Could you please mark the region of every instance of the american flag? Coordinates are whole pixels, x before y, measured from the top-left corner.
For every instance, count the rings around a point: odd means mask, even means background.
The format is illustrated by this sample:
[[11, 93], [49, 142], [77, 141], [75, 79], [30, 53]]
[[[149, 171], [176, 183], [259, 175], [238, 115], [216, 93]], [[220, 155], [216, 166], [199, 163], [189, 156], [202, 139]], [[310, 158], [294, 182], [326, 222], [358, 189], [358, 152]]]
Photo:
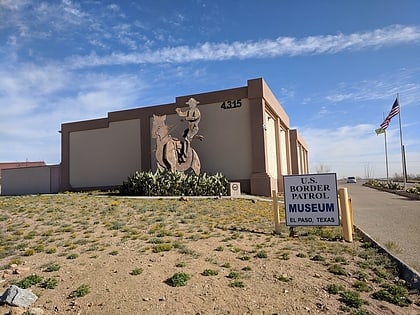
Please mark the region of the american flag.
[[381, 124], [380, 127], [384, 130], [388, 127], [390, 122], [393, 117], [399, 114], [400, 110], [399, 102], [398, 101], [398, 97], [394, 102], [392, 107], [388, 115]]

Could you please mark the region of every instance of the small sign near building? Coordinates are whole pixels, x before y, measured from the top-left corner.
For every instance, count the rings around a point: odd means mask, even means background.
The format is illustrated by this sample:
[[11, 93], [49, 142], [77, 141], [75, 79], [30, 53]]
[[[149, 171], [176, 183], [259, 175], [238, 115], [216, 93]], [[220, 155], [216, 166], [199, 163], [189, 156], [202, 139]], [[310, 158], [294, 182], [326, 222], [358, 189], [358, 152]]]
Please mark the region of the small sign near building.
[[324, 174], [288, 175], [284, 176], [284, 194], [286, 226], [336, 226], [340, 225], [339, 218], [339, 210], [337, 192], [337, 181], [335, 173], [328, 173]]

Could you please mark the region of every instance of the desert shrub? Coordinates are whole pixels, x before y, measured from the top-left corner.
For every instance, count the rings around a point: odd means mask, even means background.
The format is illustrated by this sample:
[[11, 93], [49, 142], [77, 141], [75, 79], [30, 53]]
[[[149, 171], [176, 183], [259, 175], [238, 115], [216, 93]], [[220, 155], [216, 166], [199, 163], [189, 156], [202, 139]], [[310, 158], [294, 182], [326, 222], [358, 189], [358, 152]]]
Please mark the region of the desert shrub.
[[230, 279], [236, 279], [240, 278], [240, 273], [236, 271], [231, 271], [226, 277]]
[[415, 185], [417, 186], [411, 187], [406, 189], [407, 192], [415, 194], [420, 194], [420, 185]]
[[173, 247], [173, 245], [169, 243], [165, 243], [161, 244], [158, 244], [154, 246], [153, 245], [152, 252], [157, 253], [163, 252], [166, 251], [170, 251]]
[[35, 274], [28, 276], [21, 280], [15, 283], [15, 285], [19, 287], [19, 288], [26, 289], [34, 285], [39, 284], [42, 280], [43, 279], [39, 276]]
[[217, 270], [209, 269], [205, 269], [202, 273], [203, 276], [214, 276], [218, 275], [218, 271]]
[[229, 286], [234, 288], [235, 287], [241, 288], [245, 287], [245, 285], [243, 281], [239, 280], [236, 280], [232, 281], [229, 285]]
[[144, 270], [142, 269], [144, 268], [137, 268], [133, 269], [130, 273], [132, 275], [138, 275], [142, 274]]
[[367, 185], [374, 187], [385, 188], [385, 189], [394, 190], [404, 190], [404, 185], [400, 183], [390, 181], [390, 182], [374, 180], [369, 180], [367, 183]]
[[258, 252], [257, 252], [255, 256], [257, 258], [267, 258], [268, 256], [267, 252], [263, 250]]
[[347, 275], [347, 273], [345, 269], [341, 266], [337, 264], [332, 264], [334, 265], [329, 266], [328, 271], [336, 275]]
[[405, 287], [395, 284], [384, 284], [380, 290], [372, 294], [372, 296], [374, 299], [386, 301], [393, 304], [400, 306], [407, 306], [412, 303], [408, 296], [408, 291]]
[[359, 281], [361, 280], [354, 282], [353, 286], [357, 291], [362, 292], [368, 292], [372, 290], [372, 288], [364, 281]]
[[363, 304], [367, 304], [367, 302], [362, 299], [361, 298], [358, 292], [352, 291], [347, 291], [349, 290], [345, 291], [340, 293], [340, 299], [338, 299], [346, 305], [346, 306], [354, 308], [360, 308]]
[[189, 274], [183, 272], [179, 272], [177, 273], [176, 273], [171, 277], [166, 280], [166, 283], [171, 286], [174, 287], [176, 287], [185, 286], [187, 282], [191, 277]]
[[325, 257], [324, 257], [321, 255], [317, 254], [310, 259], [313, 261], [321, 261], [321, 262], [325, 261]]
[[85, 284], [83, 284], [76, 289], [70, 293], [69, 297], [72, 298], [82, 297], [86, 295], [90, 292], [90, 286]]
[[42, 270], [45, 272], [51, 272], [58, 271], [60, 269], [60, 265], [55, 263], [51, 263], [51, 264], [46, 265], [44, 269]]
[[43, 281], [40, 285], [41, 288], [49, 289], [53, 289], [58, 285], [58, 281], [56, 279], [52, 278], [47, 278], [47, 279]]
[[227, 186], [228, 182], [225, 176], [219, 173], [212, 175], [208, 175], [207, 173], [203, 173], [197, 176], [193, 175], [188, 175], [180, 172], [167, 170], [157, 170], [155, 173], [151, 172], [137, 172], [128, 178], [119, 189], [120, 194], [127, 195], [154, 196], [178, 196], [182, 195], [189, 196], [210, 196], [227, 195]]
[[332, 284], [328, 284], [324, 289], [330, 294], [334, 294], [334, 295], [339, 293], [340, 291], [344, 291], [344, 287], [342, 285]]

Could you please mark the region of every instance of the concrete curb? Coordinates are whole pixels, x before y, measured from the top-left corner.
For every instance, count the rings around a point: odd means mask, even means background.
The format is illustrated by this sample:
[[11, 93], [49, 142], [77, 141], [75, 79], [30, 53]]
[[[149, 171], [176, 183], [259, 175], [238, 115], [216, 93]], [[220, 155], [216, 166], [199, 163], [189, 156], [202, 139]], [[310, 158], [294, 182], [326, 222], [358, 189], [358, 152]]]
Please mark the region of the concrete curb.
[[359, 228], [360, 227], [355, 226], [355, 230], [361, 237], [363, 241], [368, 241], [374, 244], [379, 250], [381, 252], [389, 256], [389, 257], [397, 266], [399, 270], [400, 274], [400, 278], [405, 280], [409, 285], [410, 287], [420, 291], [420, 275], [417, 271], [412, 268], [381, 245], [368, 234]]
[[381, 187], [374, 186], [366, 184], [362, 184], [366, 187], [367, 187], [381, 191], [390, 193], [401, 196], [405, 197], [411, 200], [420, 200], [420, 196], [419, 194], [411, 193], [408, 192], [403, 190], [394, 190]]

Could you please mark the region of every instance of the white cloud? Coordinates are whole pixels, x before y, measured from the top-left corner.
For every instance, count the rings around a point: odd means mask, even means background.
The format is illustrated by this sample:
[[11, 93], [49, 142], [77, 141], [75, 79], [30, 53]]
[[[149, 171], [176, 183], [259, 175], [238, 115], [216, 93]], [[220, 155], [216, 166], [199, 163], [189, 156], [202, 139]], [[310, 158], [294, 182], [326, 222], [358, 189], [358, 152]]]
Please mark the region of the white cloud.
[[165, 62], [172, 63], [179, 63], [203, 60], [223, 60], [232, 59], [265, 58], [285, 56], [328, 54], [335, 54], [343, 51], [358, 50], [370, 48], [378, 48], [384, 46], [393, 46], [408, 43], [420, 43], [420, 27], [412, 26], [393, 25], [385, 28], [363, 33], [343, 34], [323, 36], [313, 36], [301, 39], [286, 37], [280, 37], [274, 40], [264, 40], [252, 42], [212, 43], [207, 42], [195, 47], [185, 46], [169, 47], [154, 51], [147, 51], [140, 53], [133, 53], [129, 54], [119, 53], [103, 56], [92, 54], [88, 56], [80, 56], [69, 58], [74, 67], [84, 67], [108, 65], [159, 63]]

